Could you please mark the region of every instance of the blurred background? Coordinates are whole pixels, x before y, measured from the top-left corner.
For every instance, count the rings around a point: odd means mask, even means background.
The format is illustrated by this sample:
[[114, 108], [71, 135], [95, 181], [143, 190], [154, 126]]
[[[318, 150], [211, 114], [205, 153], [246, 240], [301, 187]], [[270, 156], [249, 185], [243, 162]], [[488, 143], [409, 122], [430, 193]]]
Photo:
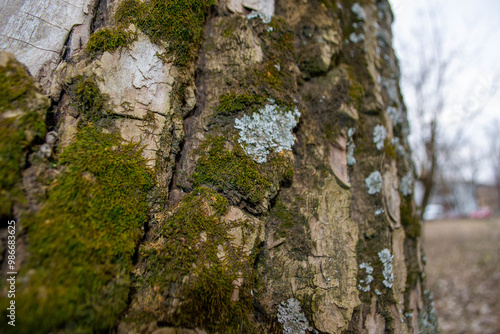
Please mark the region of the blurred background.
[[415, 197], [423, 219], [423, 236], [429, 284], [434, 293], [442, 333], [500, 333], [500, 0], [479, 0], [475, 1], [455, 0], [426, 1], [390, 0], [395, 16], [393, 28], [395, 48], [400, 61], [402, 87], [411, 127], [410, 142], [414, 154], [416, 184]]

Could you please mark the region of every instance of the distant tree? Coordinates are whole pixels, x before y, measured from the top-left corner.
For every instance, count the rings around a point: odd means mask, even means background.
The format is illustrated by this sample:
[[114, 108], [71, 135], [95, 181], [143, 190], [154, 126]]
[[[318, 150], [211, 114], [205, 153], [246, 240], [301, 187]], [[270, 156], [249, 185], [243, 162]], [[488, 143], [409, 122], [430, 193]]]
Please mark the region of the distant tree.
[[497, 190], [499, 206], [500, 209], [500, 123], [497, 119], [491, 127], [489, 133], [491, 139], [490, 146], [490, 156], [489, 154], [491, 166], [494, 174], [494, 178], [495, 186]]
[[[454, 48], [447, 47], [446, 39], [440, 26], [437, 11], [433, 10], [422, 16], [422, 21], [427, 28], [420, 29], [413, 34], [413, 38], [400, 43], [400, 55], [403, 72], [403, 87], [407, 106], [413, 126], [411, 139], [418, 177], [423, 189], [422, 199], [417, 203], [421, 208], [422, 216], [430, 200], [431, 195], [438, 178], [444, 183], [449, 177], [448, 173], [452, 173], [451, 179], [457, 180], [456, 176], [465, 174], [459, 169], [464, 168], [463, 157], [457, 158], [456, 152], [468, 145], [465, 134], [469, 126], [480, 113], [495, 92], [493, 83], [473, 83], [465, 100], [459, 103], [450, 99], [452, 87], [469, 62], [469, 58], [462, 48], [464, 43], [460, 43], [460, 47]], [[454, 116], [457, 121], [454, 127], [449, 127], [450, 121], [445, 119], [445, 111], [450, 109], [454, 110]], [[477, 90], [484, 87], [482, 91]]]

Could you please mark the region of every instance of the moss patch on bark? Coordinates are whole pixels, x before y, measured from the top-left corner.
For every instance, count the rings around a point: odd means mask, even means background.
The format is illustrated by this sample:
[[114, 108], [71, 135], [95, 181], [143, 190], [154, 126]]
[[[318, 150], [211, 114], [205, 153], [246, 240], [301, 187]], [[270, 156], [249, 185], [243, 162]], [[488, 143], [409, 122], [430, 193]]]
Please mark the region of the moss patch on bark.
[[[114, 326], [117, 319], [126, 306], [130, 287], [130, 273], [132, 269], [132, 258], [148, 217], [147, 193], [152, 186], [152, 174], [141, 154], [141, 147], [137, 144], [123, 142], [119, 134], [106, 134], [93, 127], [88, 126], [80, 129], [75, 141], [62, 152], [59, 162], [63, 168], [53, 182], [46, 201], [39, 213], [24, 216], [22, 220], [28, 231], [29, 259], [18, 274], [17, 313], [23, 315], [23, 321], [18, 323], [20, 332], [51, 332], [61, 329], [77, 332], [108, 330]], [[0, 302], [5, 314], [8, 300], [4, 299]]]
[[27, 69], [22, 65], [6, 54], [2, 54], [0, 66], [0, 175], [0, 217], [11, 217], [14, 203], [22, 201], [24, 196], [21, 187], [21, 173], [26, 163], [26, 157], [30, 150], [31, 145], [36, 141], [41, 141], [46, 132], [45, 115], [49, 106], [49, 100], [38, 94], [33, 81]]
[[106, 51], [111, 52], [116, 50], [121, 47], [126, 47], [132, 43], [136, 38], [130, 31], [126, 31], [122, 28], [112, 29], [106, 28], [93, 33], [90, 37], [85, 49], [91, 56], [93, 58], [102, 53]]
[[110, 122], [108, 122], [112, 116], [112, 112], [109, 103], [109, 96], [100, 92], [96, 82], [97, 78], [92, 76], [78, 75], [70, 80], [68, 90], [73, 99], [73, 105], [83, 117], [80, 120], [79, 125], [82, 126], [88, 124], [101, 125], [99, 126], [110, 127]]
[[277, 191], [281, 182], [291, 181], [293, 174], [293, 163], [285, 157], [283, 153], [272, 153], [267, 163], [259, 164], [246, 154], [238, 143], [234, 144], [231, 150], [226, 148], [226, 139], [222, 136], [216, 136], [208, 140], [202, 145], [203, 155], [199, 160], [195, 172], [192, 176], [194, 186], [206, 185], [211, 186], [223, 193], [235, 192], [240, 194], [246, 200], [255, 205], [260, 204], [269, 194]]
[[[174, 298], [178, 295], [171, 292], [180, 287], [182, 282], [182, 300], [176, 312], [166, 320], [175, 326], [196, 327], [205, 328], [212, 332], [231, 333], [253, 333], [249, 315], [252, 307], [248, 284], [251, 273], [252, 254], [246, 254], [238, 247], [232, 243], [227, 231], [239, 223], [228, 223], [222, 218], [228, 211], [228, 200], [210, 188], [198, 187], [182, 199], [171, 215], [160, 226], [160, 235], [142, 247], [140, 252], [144, 268], [138, 282], [138, 290], [153, 287], [153, 291], [160, 291], [161, 298]], [[141, 308], [134, 316], [141, 320], [148, 317], [155, 318], [156, 314], [148, 314], [147, 310]], [[239, 287], [239, 293], [237, 301], [231, 298], [235, 289], [235, 282], [242, 278], [245, 284]]]
[[126, 0], [121, 3], [116, 12], [116, 21], [122, 24], [126, 24], [133, 23], [147, 35], [148, 35], [153, 42], [160, 44], [165, 44], [166, 48], [168, 54], [173, 56], [174, 65], [182, 66], [186, 66], [194, 61], [198, 53], [203, 33], [204, 25], [209, 8], [214, 2], [210, 0], [151, 0], [146, 2], [142, 2], [137, 0]]

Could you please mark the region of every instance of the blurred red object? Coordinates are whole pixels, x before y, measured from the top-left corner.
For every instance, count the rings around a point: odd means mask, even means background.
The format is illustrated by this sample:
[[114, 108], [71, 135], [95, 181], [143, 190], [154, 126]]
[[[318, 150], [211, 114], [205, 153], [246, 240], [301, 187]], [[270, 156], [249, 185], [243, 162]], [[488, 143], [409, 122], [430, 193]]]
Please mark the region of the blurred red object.
[[489, 218], [493, 215], [493, 211], [491, 209], [487, 208], [483, 208], [478, 210], [473, 211], [470, 215], [470, 218], [479, 219], [484, 219]]

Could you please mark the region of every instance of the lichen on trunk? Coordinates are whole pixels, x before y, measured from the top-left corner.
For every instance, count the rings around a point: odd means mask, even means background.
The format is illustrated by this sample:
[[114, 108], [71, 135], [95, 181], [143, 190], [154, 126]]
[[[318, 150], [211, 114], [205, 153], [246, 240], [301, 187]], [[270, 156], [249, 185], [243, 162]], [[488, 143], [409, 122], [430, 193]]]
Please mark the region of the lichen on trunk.
[[[0, 105], [2, 134], [0, 142], [2, 185], [0, 213], [19, 222], [18, 315], [21, 329], [27, 332], [208, 333], [437, 333], [431, 293], [426, 288], [424, 266], [420, 246], [420, 223], [412, 197], [414, 173], [409, 151], [407, 113], [398, 87], [399, 71], [391, 42], [392, 13], [386, 0], [369, 1], [201, 0], [122, 0], [118, 1], [82, 1], [64, 20], [75, 25], [68, 36], [53, 35], [61, 46], [45, 65], [28, 60], [34, 79], [10, 56], [0, 53]], [[12, 52], [24, 59], [30, 55], [14, 48]], [[4, 317], [8, 299], [0, 298]]]

